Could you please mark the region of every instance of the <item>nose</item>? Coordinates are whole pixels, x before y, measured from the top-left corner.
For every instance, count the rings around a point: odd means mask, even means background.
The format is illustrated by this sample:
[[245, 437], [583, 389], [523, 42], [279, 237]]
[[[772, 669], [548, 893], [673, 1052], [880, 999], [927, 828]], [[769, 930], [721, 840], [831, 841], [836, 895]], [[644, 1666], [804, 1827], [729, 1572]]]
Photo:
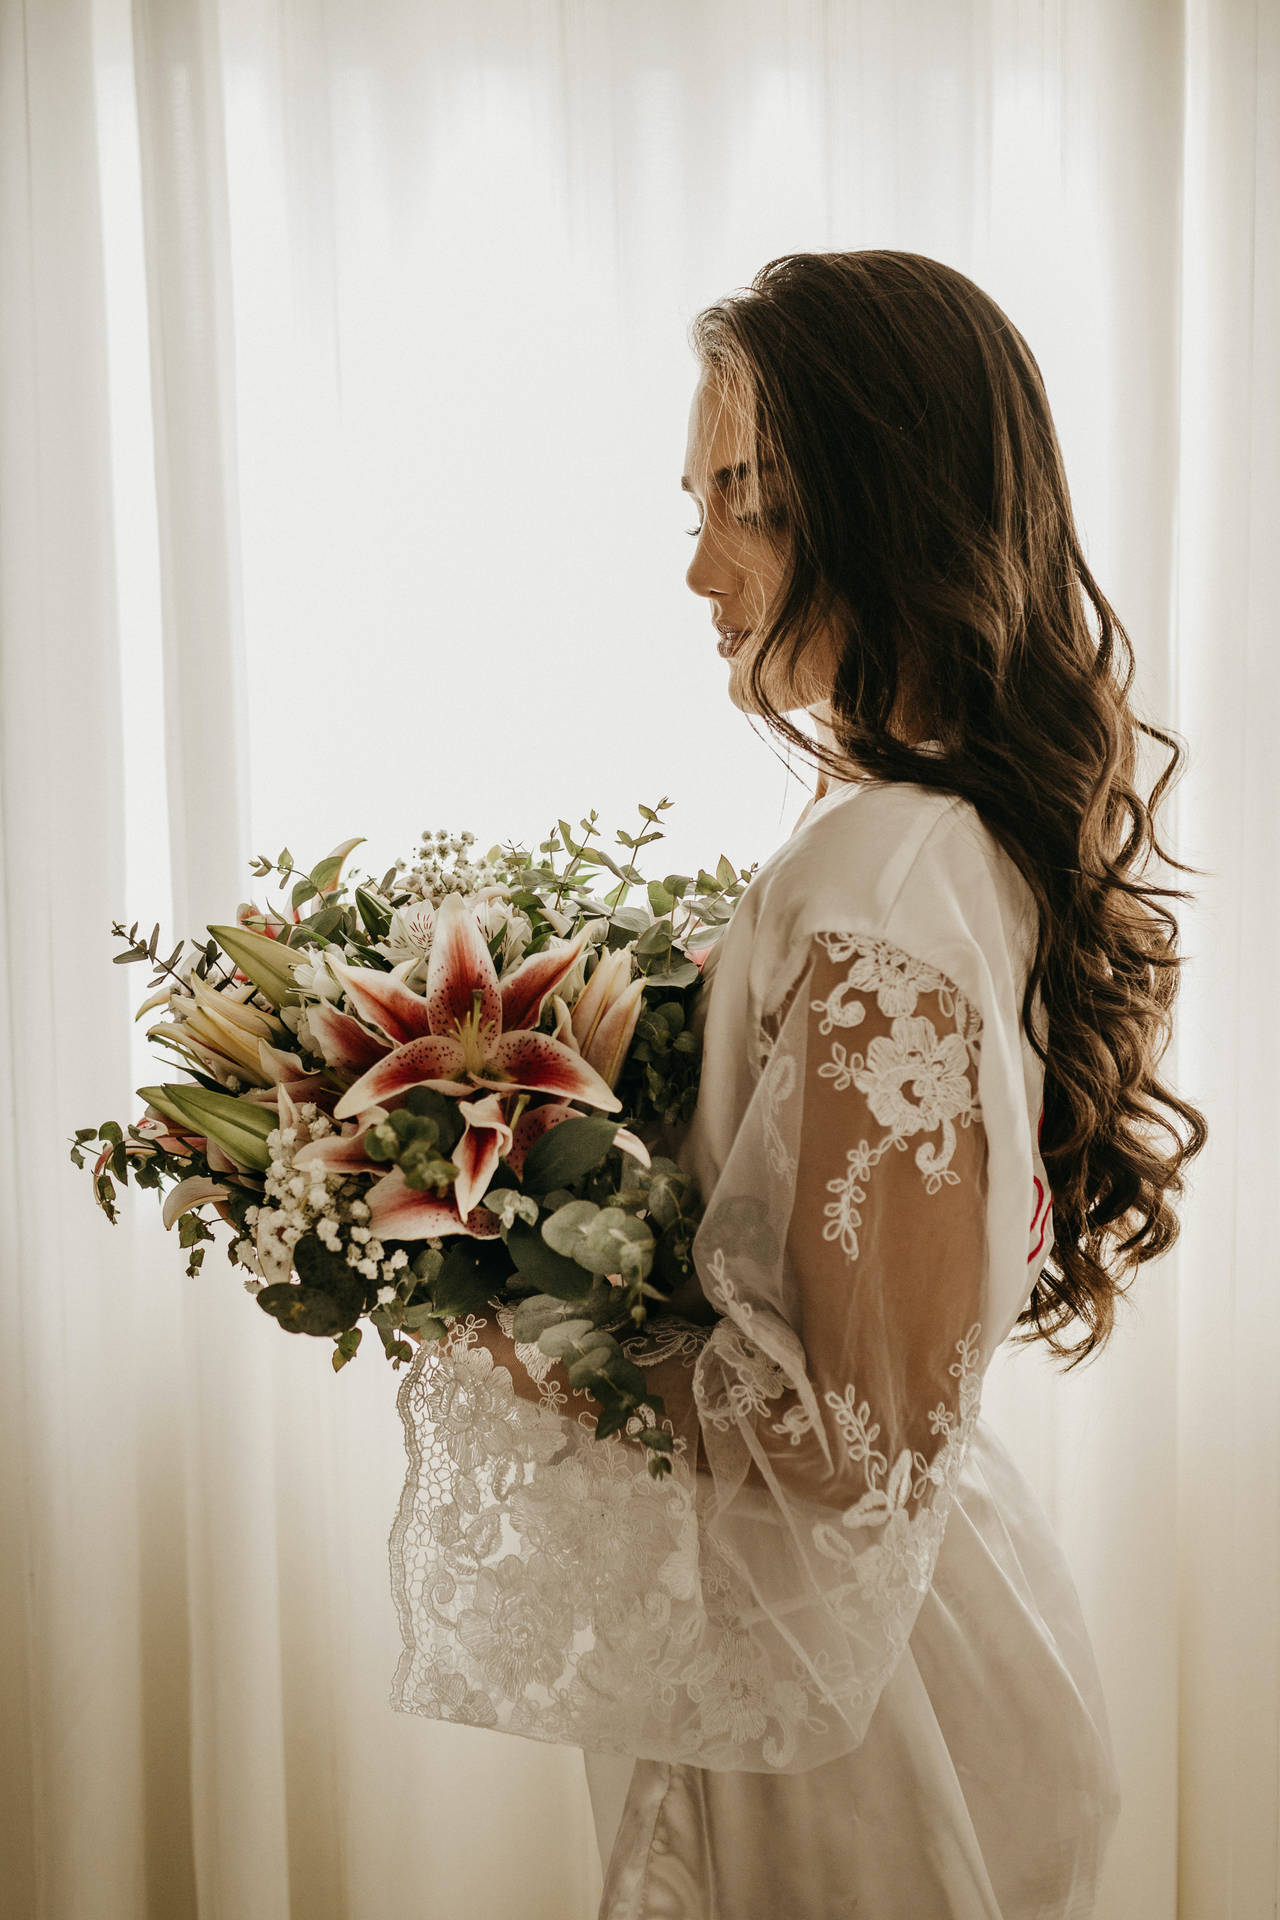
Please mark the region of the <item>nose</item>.
[[686, 572], [686, 584], [694, 594], [710, 599], [724, 597], [727, 591], [729, 570], [722, 554], [716, 551], [708, 528], [705, 524], [695, 547], [693, 558]]

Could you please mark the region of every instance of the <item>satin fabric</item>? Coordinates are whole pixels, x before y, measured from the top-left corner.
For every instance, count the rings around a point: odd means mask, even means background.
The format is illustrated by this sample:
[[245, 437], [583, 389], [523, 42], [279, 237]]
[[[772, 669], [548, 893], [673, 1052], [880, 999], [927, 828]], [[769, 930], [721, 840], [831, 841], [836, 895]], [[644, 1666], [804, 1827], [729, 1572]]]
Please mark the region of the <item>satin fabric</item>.
[[[979, 1416], [968, 1446], [934, 1573], [903, 1657], [881, 1695], [865, 1737], [853, 1751], [806, 1771], [781, 1774], [711, 1770], [687, 1764], [583, 1752], [605, 1881], [598, 1920], [841, 1920], [1083, 1920], [1094, 1911], [1102, 1862], [1119, 1813], [1119, 1784], [1098, 1672], [1072, 1577], [1035, 1495], [991, 1427]], [[809, 802], [795, 826], [856, 801], [863, 782], [839, 782]]]
[[845, 1920], [1085, 1920], [1094, 1910], [1101, 1867], [1119, 1809], [1118, 1784], [1096, 1666], [1070, 1574], [1035, 1497], [992, 1428], [978, 1420], [931, 1584], [904, 1657], [877, 1704], [867, 1736], [855, 1752], [801, 1774], [730, 1773], [587, 1752], [584, 1758], [605, 1879], [598, 1920]]

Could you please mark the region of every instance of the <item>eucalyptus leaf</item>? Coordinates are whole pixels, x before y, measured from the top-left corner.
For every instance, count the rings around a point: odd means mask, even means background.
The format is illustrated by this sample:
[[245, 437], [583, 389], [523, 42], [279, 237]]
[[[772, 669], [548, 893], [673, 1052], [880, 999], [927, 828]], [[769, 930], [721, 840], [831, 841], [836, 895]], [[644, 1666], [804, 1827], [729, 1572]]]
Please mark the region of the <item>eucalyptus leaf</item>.
[[540, 1234], [550, 1249], [570, 1261], [578, 1261], [583, 1248], [586, 1229], [593, 1223], [600, 1210], [594, 1202], [583, 1199], [575, 1199], [559, 1207], [542, 1222]]
[[343, 1302], [332, 1293], [312, 1287], [285, 1282], [264, 1287], [255, 1296], [259, 1306], [276, 1320], [287, 1331], [321, 1337], [332, 1337], [353, 1327], [361, 1309], [362, 1296], [357, 1289], [353, 1297]]
[[538, 1337], [537, 1345], [542, 1352], [554, 1358], [562, 1358], [572, 1348], [576, 1347], [581, 1336], [593, 1330], [590, 1320], [574, 1319], [553, 1324], [545, 1328]]
[[632, 1410], [622, 1401], [607, 1406], [597, 1422], [596, 1435], [598, 1439], [604, 1439], [623, 1428], [630, 1417]]
[[555, 1249], [537, 1229], [518, 1221], [506, 1234], [506, 1245], [523, 1279], [535, 1284], [541, 1293], [570, 1301], [586, 1299], [590, 1289], [590, 1277], [574, 1259]]
[[513, 1265], [507, 1250], [500, 1238], [481, 1240], [458, 1235], [448, 1250], [430, 1289], [433, 1307], [438, 1314], [458, 1315], [483, 1310], [491, 1296], [500, 1291]]
[[695, 962], [688, 960], [681, 960], [673, 963], [671, 967], [645, 973], [646, 984], [676, 988], [684, 987], [692, 984], [699, 976], [699, 969]]
[[353, 1292], [363, 1300], [363, 1284], [344, 1255], [326, 1247], [317, 1234], [311, 1233], [299, 1237], [292, 1249], [293, 1263], [301, 1282], [310, 1287], [342, 1298]]
[[651, 1268], [655, 1238], [647, 1223], [617, 1207], [598, 1209], [595, 1218], [582, 1224], [580, 1242], [573, 1255], [578, 1262], [596, 1274], [620, 1273], [624, 1279], [644, 1278]]
[[516, 1303], [513, 1318], [513, 1337], [520, 1344], [536, 1344], [544, 1330], [573, 1316], [562, 1300], [545, 1295], [533, 1295]]
[[611, 916], [614, 926], [624, 928], [630, 933], [638, 935], [644, 932], [651, 924], [651, 916], [643, 910], [618, 906], [611, 910]]
[[590, 1115], [563, 1121], [551, 1127], [534, 1142], [524, 1161], [522, 1179], [525, 1189], [534, 1194], [542, 1194], [555, 1187], [573, 1186], [602, 1161], [612, 1146], [620, 1122]]

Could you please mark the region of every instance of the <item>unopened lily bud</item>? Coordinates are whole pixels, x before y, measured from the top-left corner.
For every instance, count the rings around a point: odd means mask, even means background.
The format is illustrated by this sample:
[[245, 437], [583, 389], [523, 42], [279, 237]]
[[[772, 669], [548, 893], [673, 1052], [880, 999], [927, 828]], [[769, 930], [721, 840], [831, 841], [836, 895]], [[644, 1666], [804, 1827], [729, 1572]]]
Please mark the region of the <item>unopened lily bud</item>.
[[615, 1087], [632, 1042], [639, 1016], [645, 981], [642, 976], [630, 983], [612, 1003], [601, 1017], [584, 1052], [584, 1056], [611, 1088]]
[[579, 1048], [585, 1056], [599, 1023], [612, 1004], [625, 990], [631, 978], [632, 956], [629, 948], [604, 953], [573, 1008], [572, 1021], [574, 1034]]

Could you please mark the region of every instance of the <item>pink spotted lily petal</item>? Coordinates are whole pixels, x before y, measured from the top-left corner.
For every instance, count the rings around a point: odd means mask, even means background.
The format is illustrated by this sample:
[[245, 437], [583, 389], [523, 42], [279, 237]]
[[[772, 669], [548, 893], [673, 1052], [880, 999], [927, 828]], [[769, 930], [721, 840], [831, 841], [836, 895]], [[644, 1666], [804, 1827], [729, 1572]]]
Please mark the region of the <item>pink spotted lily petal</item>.
[[401, 1044], [440, 1029], [432, 1026], [426, 1001], [394, 975], [373, 967], [351, 966], [332, 958], [328, 964], [359, 1016], [378, 1026], [394, 1043]]
[[383, 1240], [408, 1240], [462, 1233], [474, 1237], [492, 1237], [502, 1231], [498, 1219], [481, 1206], [474, 1208], [464, 1221], [452, 1198], [443, 1199], [434, 1194], [409, 1187], [398, 1167], [369, 1189], [365, 1196], [370, 1212], [368, 1223], [376, 1235]]
[[327, 1174], [349, 1174], [362, 1171], [382, 1171], [386, 1162], [374, 1162], [365, 1151], [364, 1143], [368, 1128], [358, 1124], [351, 1132], [331, 1134], [309, 1142], [298, 1149], [293, 1156], [293, 1165], [307, 1169], [321, 1168]]
[[465, 1123], [465, 1129], [450, 1156], [459, 1169], [454, 1190], [459, 1215], [464, 1218], [486, 1191], [500, 1158], [511, 1148], [513, 1136], [511, 1127], [507, 1124], [500, 1099], [495, 1093], [461, 1103], [458, 1110]]
[[306, 1019], [309, 1032], [327, 1067], [342, 1073], [361, 1074], [389, 1051], [388, 1043], [371, 1033], [354, 1018], [325, 1001], [306, 1006]]
[[503, 1029], [509, 1031], [536, 1026], [547, 995], [560, 985], [581, 957], [587, 943], [587, 935], [585, 927], [573, 941], [555, 941], [541, 952], [528, 956], [501, 981], [501, 993]]
[[334, 1108], [334, 1119], [341, 1120], [361, 1113], [372, 1106], [382, 1104], [418, 1085], [429, 1086], [446, 1093], [465, 1094], [472, 1092], [471, 1084], [459, 1078], [465, 1067], [464, 1049], [456, 1039], [442, 1035], [419, 1038], [397, 1048], [376, 1064], [347, 1090]]
[[522, 1030], [502, 1036], [491, 1048], [485, 1063], [486, 1073], [474, 1075], [477, 1084], [506, 1090], [513, 1087], [554, 1094], [561, 1099], [578, 1100], [607, 1111], [617, 1111], [623, 1104], [601, 1076], [577, 1052], [544, 1034]]
[[456, 891], [448, 895], [437, 910], [426, 978], [426, 1001], [432, 1034], [453, 1035], [459, 1023], [472, 1019], [474, 1007], [473, 994], [479, 993], [479, 1018], [476, 1028], [476, 1046], [483, 1055], [502, 1028], [503, 1004], [497, 974], [473, 907]]

